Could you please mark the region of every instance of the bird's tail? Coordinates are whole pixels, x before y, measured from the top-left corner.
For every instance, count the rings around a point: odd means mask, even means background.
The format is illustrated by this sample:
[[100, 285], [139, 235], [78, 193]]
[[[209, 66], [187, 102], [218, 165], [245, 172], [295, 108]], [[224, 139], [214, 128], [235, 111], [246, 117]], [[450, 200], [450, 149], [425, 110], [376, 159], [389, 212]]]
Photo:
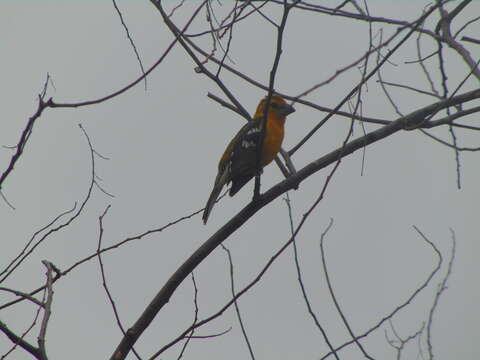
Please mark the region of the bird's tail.
[[225, 170], [225, 171], [216, 178], [215, 183], [204, 210], [202, 218], [204, 223], [205, 225], [211, 212], [211, 211], [219, 196], [221, 191], [224, 186], [228, 181], [228, 171]]

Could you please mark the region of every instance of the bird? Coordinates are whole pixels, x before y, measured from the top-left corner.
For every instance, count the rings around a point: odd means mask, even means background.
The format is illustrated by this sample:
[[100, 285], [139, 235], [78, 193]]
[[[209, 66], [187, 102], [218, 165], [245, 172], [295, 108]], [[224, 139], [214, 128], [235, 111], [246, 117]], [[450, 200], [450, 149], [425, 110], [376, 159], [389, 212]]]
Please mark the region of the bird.
[[[234, 195], [249, 181], [274, 159], [281, 147], [284, 136], [284, 124], [287, 116], [296, 110], [284, 100], [281, 96], [274, 94], [271, 98], [268, 108], [268, 115], [265, 122], [265, 131], [262, 131], [262, 125], [267, 105], [268, 96], [262, 99], [258, 105], [252, 120], [240, 129], [233, 139], [228, 144], [218, 164], [218, 172], [215, 179], [214, 185], [205, 207], [202, 218], [205, 225], [206, 224], [212, 209], [220, 193], [224, 186], [231, 182], [232, 184], [229, 191], [230, 196]], [[258, 161], [258, 147], [262, 143], [262, 149], [260, 157], [260, 164]], [[261, 137], [263, 134], [263, 142]]]

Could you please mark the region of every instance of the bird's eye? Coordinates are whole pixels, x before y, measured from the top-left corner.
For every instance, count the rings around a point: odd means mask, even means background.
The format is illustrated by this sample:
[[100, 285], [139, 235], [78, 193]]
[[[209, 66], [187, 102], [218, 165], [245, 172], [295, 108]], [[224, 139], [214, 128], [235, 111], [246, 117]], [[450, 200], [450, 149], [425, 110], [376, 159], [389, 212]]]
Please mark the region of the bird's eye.
[[271, 106], [273, 108], [277, 108], [280, 106], [278, 104], [274, 103], [272, 103]]

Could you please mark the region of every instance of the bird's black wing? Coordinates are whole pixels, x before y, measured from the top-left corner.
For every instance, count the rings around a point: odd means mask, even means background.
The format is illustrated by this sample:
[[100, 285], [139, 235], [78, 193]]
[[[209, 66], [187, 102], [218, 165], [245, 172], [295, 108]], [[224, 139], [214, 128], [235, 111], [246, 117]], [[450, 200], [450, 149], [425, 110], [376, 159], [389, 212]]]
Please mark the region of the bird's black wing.
[[260, 128], [260, 119], [254, 119], [255, 124], [252, 124], [239, 138], [233, 148], [230, 163], [230, 176], [232, 184], [229, 194], [231, 197], [236, 193], [251, 179], [255, 176], [257, 169], [257, 163], [258, 149], [261, 131]]

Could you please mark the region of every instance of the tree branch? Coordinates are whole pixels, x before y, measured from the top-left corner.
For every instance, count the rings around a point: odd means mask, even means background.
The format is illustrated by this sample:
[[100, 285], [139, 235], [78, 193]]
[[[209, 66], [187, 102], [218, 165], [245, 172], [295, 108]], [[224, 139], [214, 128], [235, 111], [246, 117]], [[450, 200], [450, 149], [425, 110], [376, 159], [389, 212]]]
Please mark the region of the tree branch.
[[168, 302], [173, 293], [182, 282], [210, 253], [258, 211], [287, 191], [294, 188], [304, 180], [313, 174], [362, 148], [385, 138], [405, 128], [416, 128], [425, 121], [426, 117], [431, 115], [446, 107], [480, 98], [480, 88], [427, 106], [396, 120], [391, 123], [352, 141], [312, 162], [288, 178], [279, 183], [258, 197], [255, 202], [251, 202], [246, 206], [207, 240], [179, 267], [160, 290], [120, 342], [110, 360], [122, 360], [126, 357], [131, 348], [150, 324], [158, 313]]

